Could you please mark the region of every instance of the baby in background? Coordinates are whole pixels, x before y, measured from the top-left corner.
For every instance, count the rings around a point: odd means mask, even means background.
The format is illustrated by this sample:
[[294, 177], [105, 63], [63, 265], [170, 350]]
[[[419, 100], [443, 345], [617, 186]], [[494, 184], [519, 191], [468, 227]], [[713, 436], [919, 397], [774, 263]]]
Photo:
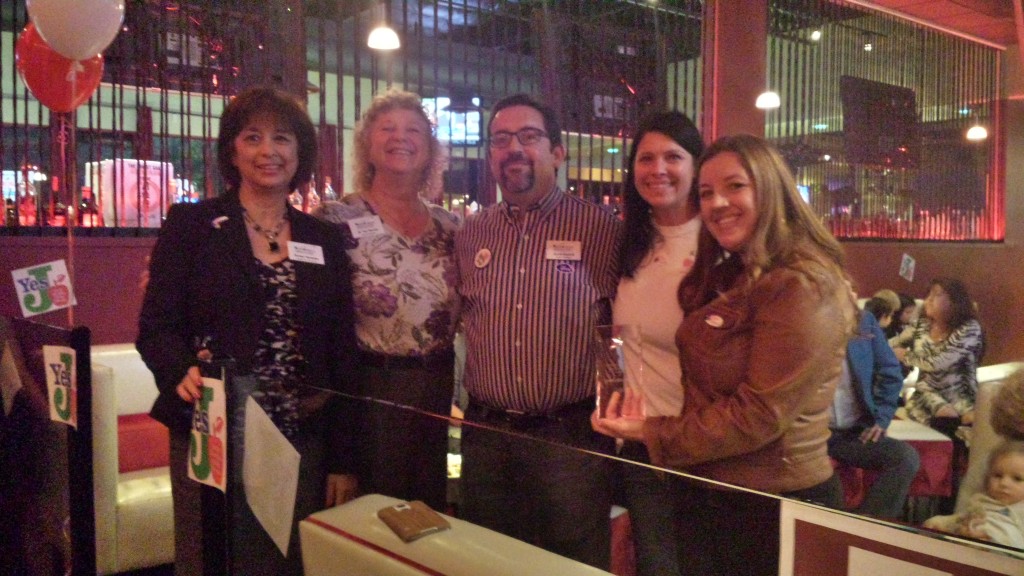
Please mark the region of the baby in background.
[[996, 543], [1024, 549], [1024, 442], [1012, 440], [1001, 443], [990, 455], [984, 490], [971, 496], [969, 505], [964, 512], [952, 515], [932, 517], [924, 522], [924, 527], [963, 536], [990, 541]]

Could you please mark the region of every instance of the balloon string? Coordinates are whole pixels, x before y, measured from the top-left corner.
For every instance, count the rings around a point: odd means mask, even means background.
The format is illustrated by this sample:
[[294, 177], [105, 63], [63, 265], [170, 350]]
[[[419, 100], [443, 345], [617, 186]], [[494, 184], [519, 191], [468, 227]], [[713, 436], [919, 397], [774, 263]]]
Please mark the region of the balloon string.
[[[76, 271], [74, 259], [75, 251], [73, 230], [75, 210], [72, 206], [73, 197], [68, 184], [67, 144], [70, 137], [72, 112], [58, 114], [59, 139], [60, 155], [60, 177], [64, 187], [69, 191], [65, 196], [68, 201], [65, 205], [65, 224], [68, 250], [67, 263], [72, 293], [75, 285]], [[85, 71], [82, 62], [75, 60], [65, 76], [65, 80], [71, 84], [71, 94], [77, 94], [77, 79], [79, 74]], [[67, 320], [69, 328], [74, 328], [74, 305], [70, 302], [67, 308]], [[61, 189], [54, 192], [61, 195]]]
[[[68, 250], [67, 263], [69, 274], [69, 281], [72, 294], [76, 283], [76, 270], [74, 260], [75, 251], [74, 246], [74, 235], [72, 231], [74, 216], [70, 194], [68, 194], [68, 202], [65, 209], [65, 224]], [[58, 113], [60, 157], [61, 177], [64, 186], [66, 187], [68, 182], [67, 175], [67, 143], [71, 128], [70, 121], [71, 113]], [[74, 303], [69, 301], [67, 309], [68, 328], [74, 328]]]
[[74, 61], [66, 75], [65, 80], [71, 83], [71, 94], [77, 94], [77, 75], [84, 72], [84, 67], [80, 61]]

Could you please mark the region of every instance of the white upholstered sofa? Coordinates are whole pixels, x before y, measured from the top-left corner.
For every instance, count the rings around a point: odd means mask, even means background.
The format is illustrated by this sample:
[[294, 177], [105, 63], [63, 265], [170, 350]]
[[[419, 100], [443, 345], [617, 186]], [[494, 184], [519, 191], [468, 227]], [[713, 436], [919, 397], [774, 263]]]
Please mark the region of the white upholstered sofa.
[[110, 574], [173, 562], [173, 515], [167, 454], [168, 448], [166, 429], [148, 417], [148, 412], [157, 394], [154, 378], [142, 361], [133, 344], [92, 346], [94, 488], [96, 523], [97, 574]]

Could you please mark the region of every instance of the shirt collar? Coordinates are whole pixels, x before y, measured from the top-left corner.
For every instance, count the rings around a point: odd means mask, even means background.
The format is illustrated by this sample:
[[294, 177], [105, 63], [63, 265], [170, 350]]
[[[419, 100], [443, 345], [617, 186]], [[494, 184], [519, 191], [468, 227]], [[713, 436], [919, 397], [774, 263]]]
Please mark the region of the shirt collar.
[[540, 216], [546, 216], [559, 202], [564, 196], [561, 190], [556, 186], [545, 196], [537, 202], [524, 208], [513, 205], [507, 201], [503, 200], [504, 210], [507, 217], [515, 222], [518, 211], [531, 212], [535, 212]]

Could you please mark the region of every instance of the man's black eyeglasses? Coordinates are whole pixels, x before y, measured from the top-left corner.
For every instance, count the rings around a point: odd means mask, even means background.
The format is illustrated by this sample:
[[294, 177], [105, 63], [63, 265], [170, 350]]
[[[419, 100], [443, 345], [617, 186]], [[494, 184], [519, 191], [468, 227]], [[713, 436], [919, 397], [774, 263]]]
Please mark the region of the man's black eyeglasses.
[[488, 140], [490, 147], [499, 149], [508, 147], [511, 143], [514, 136], [521, 145], [525, 147], [534, 145], [543, 138], [547, 137], [547, 132], [537, 128], [528, 127], [523, 128], [516, 132], [500, 131], [491, 135]]

